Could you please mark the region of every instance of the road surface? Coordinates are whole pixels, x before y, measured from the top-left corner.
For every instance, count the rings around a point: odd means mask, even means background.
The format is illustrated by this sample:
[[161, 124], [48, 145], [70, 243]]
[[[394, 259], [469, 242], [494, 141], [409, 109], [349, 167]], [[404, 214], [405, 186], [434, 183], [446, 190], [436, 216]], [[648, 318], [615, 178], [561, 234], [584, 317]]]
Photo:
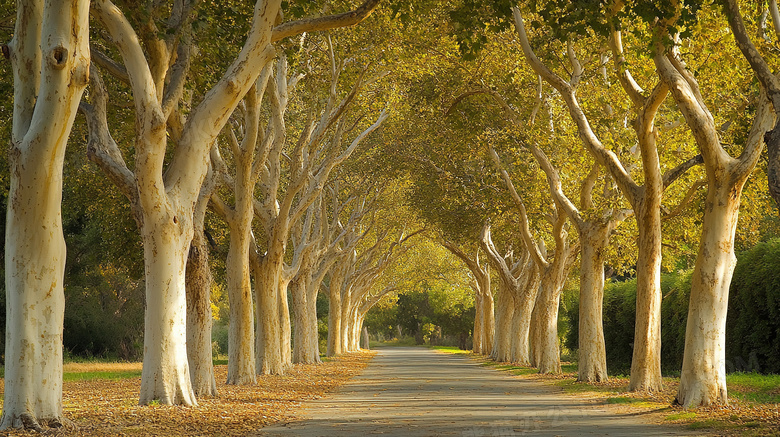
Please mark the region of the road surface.
[[644, 423], [641, 415], [622, 414], [593, 401], [565, 395], [559, 389], [537, 381], [515, 377], [507, 373], [484, 367], [464, 356], [439, 353], [426, 348], [382, 348], [363, 373], [335, 392], [321, 399], [307, 403], [304, 420], [262, 428], [259, 436], [336, 436], [341, 437], [378, 435], [393, 436], [590, 436], [666, 436], [687, 435], [683, 428]]

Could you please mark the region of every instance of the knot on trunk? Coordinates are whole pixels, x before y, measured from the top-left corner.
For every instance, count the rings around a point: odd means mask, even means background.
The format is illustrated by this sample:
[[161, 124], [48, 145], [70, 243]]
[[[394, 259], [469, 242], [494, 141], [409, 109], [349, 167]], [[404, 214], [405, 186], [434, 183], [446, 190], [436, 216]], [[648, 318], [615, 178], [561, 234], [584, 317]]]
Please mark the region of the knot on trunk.
[[51, 66], [55, 69], [59, 70], [63, 69], [66, 65], [69, 57], [69, 53], [68, 49], [60, 45], [56, 47], [52, 50], [49, 58], [49, 62]]

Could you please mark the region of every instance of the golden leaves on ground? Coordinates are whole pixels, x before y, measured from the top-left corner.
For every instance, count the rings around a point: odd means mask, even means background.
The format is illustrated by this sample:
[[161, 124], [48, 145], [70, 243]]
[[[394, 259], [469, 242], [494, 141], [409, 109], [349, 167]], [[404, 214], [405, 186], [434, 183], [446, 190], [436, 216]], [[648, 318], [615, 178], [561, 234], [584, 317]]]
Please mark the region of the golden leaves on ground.
[[[227, 365], [215, 366], [218, 396], [199, 398], [197, 407], [166, 406], [157, 405], [138, 406], [139, 378], [64, 382], [63, 396], [64, 415], [78, 426], [78, 430], [58, 433], [56, 435], [93, 436], [243, 436], [255, 433], [263, 426], [300, 417], [302, 410], [301, 405], [303, 401], [319, 398], [361, 372], [374, 353], [366, 351], [335, 358], [318, 365], [295, 365], [286, 375], [258, 377], [258, 384], [250, 386], [226, 386]], [[11, 435], [32, 435], [36, 434], [14, 431]], [[75, 368], [70, 371], [98, 371], [95, 367], [87, 370]], [[109, 371], [127, 371], [136, 369], [111, 369]]]

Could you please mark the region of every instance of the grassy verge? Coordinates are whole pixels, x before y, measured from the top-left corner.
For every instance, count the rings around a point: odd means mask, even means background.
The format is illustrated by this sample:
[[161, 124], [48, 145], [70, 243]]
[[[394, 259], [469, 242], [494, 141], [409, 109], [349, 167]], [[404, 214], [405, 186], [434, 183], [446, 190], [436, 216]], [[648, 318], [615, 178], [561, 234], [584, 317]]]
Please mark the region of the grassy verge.
[[[138, 406], [141, 363], [67, 363], [64, 368], [63, 400], [64, 416], [78, 426], [78, 430], [62, 430], [54, 434], [61, 436], [115, 436], [119, 435], [148, 436], [172, 435], [181, 436], [199, 436], [203, 435], [236, 436], [255, 435], [261, 427], [282, 421], [292, 421], [301, 414], [302, 401], [321, 397], [359, 373], [368, 363], [374, 353], [366, 351], [332, 358], [319, 365], [296, 365], [284, 375], [260, 376], [256, 385], [244, 386], [226, 385], [227, 366], [218, 364], [215, 368], [218, 395], [214, 397], [198, 397], [198, 407], [168, 406], [153, 403], [147, 406]], [[41, 436], [34, 432], [14, 431], [15, 436]], [[5, 382], [0, 379], [0, 406]]]
[[[568, 394], [582, 398], [588, 398], [628, 413], [644, 413], [658, 423], [673, 423], [694, 431], [701, 431], [710, 434], [733, 436], [780, 436], [780, 375], [734, 374], [727, 375], [727, 384], [731, 403], [724, 407], [715, 407], [687, 410], [673, 404], [679, 382], [679, 377], [664, 377], [663, 390], [655, 394], [628, 392], [629, 377], [611, 377], [608, 381], [596, 383], [577, 383], [577, 363], [562, 363], [562, 375], [540, 375], [535, 368], [496, 362], [484, 356], [466, 352], [472, 358], [479, 361], [481, 365], [523, 377], [535, 379], [560, 388]], [[435, 347], [443, 353], [464, 353], [464, 351], [452, 351], [447, 348]]]

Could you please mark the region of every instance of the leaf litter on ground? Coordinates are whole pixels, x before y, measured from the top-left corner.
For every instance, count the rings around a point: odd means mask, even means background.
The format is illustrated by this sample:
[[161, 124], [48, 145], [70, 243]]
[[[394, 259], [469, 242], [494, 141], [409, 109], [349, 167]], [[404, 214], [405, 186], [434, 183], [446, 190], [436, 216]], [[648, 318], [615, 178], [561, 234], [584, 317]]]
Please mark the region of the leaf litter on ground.
[[[140, 377], [117, 379], [91, 379], [66, 381], [63, 386], [64, 417], [76, 425], [76, 429], [49, 430], [48, 434], [60, 436], [246, 436], [257, 432], [261, 427], [280, 422], [286, 422], [301, 417], [303, 401], [319, 398], [343, 384], [361, 372], [368, 364], [374, 353], [369, 350], [329, 359], [321, 364], [294, 365], [285, 375], [258, 376], [258, 384], [245, 386], [226, 385], [227, 365], [215, 366], [218, 395], [214, 397], [200, 397], [196, 407], [152, 405], [138, 406]], [[140, 370], [140, 363], [92, 363], [81, 366], [66, 365], [67, 372], [130, 372]], [[40, 435], [31, 431], [12, 430], [0, 435], [27, 436]], [[4, 391], [4, 385], [0, 380], [0, 391]]]

